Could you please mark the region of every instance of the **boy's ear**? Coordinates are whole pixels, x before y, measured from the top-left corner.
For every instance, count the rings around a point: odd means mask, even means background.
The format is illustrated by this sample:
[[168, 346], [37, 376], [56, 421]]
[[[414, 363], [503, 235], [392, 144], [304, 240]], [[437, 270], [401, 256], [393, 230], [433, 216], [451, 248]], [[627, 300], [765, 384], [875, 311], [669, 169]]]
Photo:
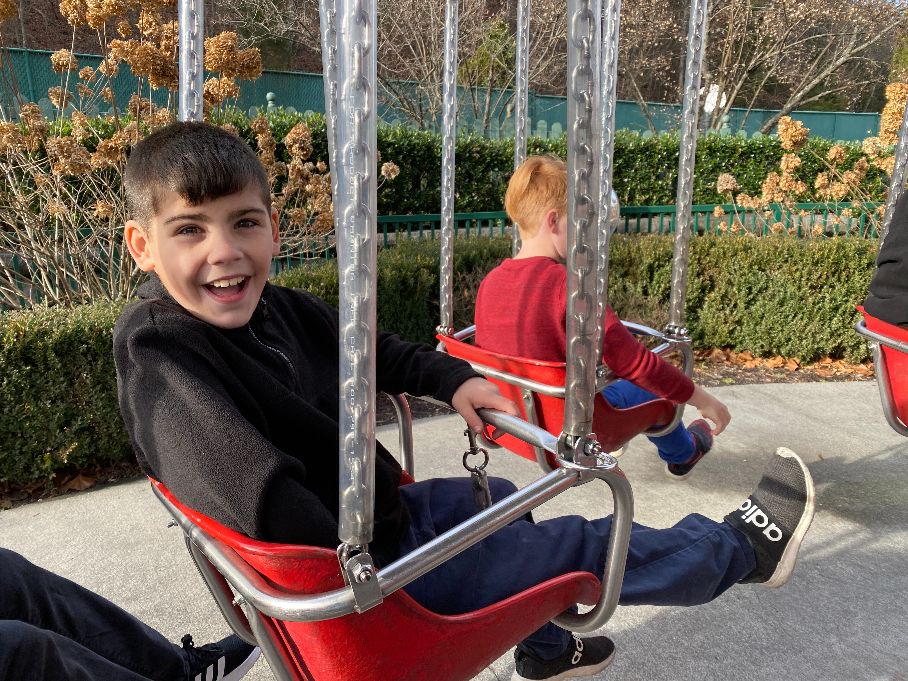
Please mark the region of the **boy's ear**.
[[556, 209], [550, 209], [545, 213], [544, 220], [544, 225], [549, 232], [556, 235], [560, 232], [560, 227], [559, 223], [561, 215]]
[[277, 210], [272, 207], [270, 216], [271, 222], [273, 242], [273, 248], [272, 255], [275, 256], [279, 255], [280, 247], [279, 222], [279, 218]]
[[124, 240], [131, 255], [141, 270], [147, 272], [154, 270], [155, 265], [153, 257], [151, 252], [147, 230], [134, 220], [130, 220], [126, 222], [124, 230]]

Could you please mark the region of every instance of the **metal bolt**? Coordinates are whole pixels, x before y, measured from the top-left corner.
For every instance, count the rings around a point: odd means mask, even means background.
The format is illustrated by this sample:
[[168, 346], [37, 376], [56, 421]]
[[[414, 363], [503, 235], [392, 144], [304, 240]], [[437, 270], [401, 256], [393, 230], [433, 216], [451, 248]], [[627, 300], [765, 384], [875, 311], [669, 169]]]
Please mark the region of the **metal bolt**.
[[352, 574], [355, 581], [359, 583], [366, 583], [371, 581], [373, 574], [371, 569], [362, 565], [355, 565], [352, 570]]
[[233, 600], [232, 602], [234, 606], [242, 606], [246, 604], [246, 602], [245, 598], [241, 595], [237, 595]]
[[167, 528], [171, 528], [176, 527], [178, 523], [175, 519], [171, 518], [168, 522], [167, 524]]

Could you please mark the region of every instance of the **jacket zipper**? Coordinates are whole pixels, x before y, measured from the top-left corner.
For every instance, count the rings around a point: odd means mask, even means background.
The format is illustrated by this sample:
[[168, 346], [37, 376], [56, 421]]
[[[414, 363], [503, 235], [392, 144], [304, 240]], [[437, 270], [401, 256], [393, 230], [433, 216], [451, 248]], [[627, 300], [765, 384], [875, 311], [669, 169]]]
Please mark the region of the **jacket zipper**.
[[279, 355], [287, 364], [291, 372], [292, 376], [296, 377], [295, 369], [289, 358], [279, 349], [265, 343], [258, 338], [253, 329], [251, 324], [248, 325], [250, 333], [256, 342], [257, 342], [264, 347]]

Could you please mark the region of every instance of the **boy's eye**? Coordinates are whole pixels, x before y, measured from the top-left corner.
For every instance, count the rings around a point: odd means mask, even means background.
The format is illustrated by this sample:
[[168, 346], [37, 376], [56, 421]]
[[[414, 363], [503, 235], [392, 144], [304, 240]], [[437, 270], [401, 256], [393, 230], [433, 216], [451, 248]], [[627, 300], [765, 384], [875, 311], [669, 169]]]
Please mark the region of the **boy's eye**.
[[185, 225], [178, 228], [177, 233], [181, 235], [185, 234], [188, 235], [197, 234], [201, 231], [199, 227], [195, 225]]
[[243, 228], [248, 228], [255, 227], [259, 224], [255, 220], [249, 219], [243, 219], [238, 222], [237, 226]]

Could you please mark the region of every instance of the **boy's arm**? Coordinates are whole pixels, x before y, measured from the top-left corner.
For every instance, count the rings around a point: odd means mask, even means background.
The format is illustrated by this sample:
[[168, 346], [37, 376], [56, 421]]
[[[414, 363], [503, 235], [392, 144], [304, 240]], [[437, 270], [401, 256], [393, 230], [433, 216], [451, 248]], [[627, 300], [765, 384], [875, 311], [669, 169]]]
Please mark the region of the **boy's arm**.
[[297, 542], [330, 547], [337, 545], [337, 522], [319, 498], [305, 487], [306, 469], [302, 462], [275, 448], [237, 408], [237, 401], [246, 398], [241, 394], [228, 395], [217, 367], [212, 364], [203, 338], [186, 338], [185, 329], [165, 330], [146, 327], [115, 341], [120, 408], [136, 452], [147, 471], [166, 484], [181, 501], [232, 528], [257, 539]]
[[602, 361], [619, 377], [625, 379], [658, 396], [676, 403], [687, 403], [694, 393], [694, 384], [683, 372], [651, 351], [639, 342], [625, 327], [612, 309], [608, 307], [606, 311], [605, 331], [603, 337]]

